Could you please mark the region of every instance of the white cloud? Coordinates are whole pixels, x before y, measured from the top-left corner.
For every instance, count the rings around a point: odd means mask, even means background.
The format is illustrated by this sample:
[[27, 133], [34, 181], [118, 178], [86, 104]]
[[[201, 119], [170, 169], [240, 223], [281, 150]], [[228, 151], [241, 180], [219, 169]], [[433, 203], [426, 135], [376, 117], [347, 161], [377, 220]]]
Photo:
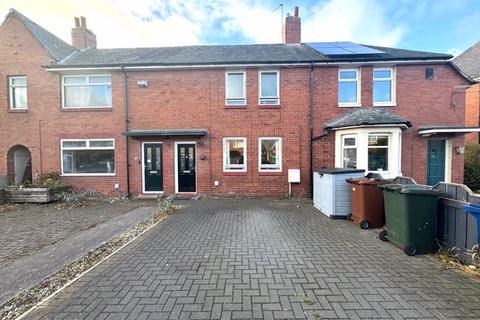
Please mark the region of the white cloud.
[[[273, 12], [276, 3], [270, 1], [246, 0], [242, 1], [228, 0], [146, 0], [139, 1], [125, 0], [89, 0], [77, 1], [73, 0], [55, 1], [7, 0], [0, 3], [0, 12], [6, 13], [9, 7], [13, 7], [68, 42], [70, 41], [70, 30], [73, 25], [73, 17], [82, 15], [87, 17], [88, 27], [96, 33], [99, 47], [137, 47], [199, 44], [209, 35], [220, 34], [224, 37], [245, 38], [247, 42], [262, 43], [281, 43], [281, 19], [279, 11]], [[332, 0], [321, 5], [300, 8], [303, 27], [303, 41], [347, 40], [382, 45], [394, 45], [399, 42], [405, 31], [404, 27], [391, 25], [380, 0]], [[285, 13], [292, 9], [285, 6]]]

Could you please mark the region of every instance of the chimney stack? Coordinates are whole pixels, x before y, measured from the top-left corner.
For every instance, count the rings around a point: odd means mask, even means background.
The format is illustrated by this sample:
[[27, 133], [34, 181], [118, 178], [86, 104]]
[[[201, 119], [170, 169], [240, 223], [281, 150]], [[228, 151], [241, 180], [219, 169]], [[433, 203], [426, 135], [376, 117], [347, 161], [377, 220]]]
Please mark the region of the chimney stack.
[[294, 9], [293, 16], [287, 14], [283, 28], [283, 42], [286, 44], [297, 44], [301, 43], [301, 19], [299, 16], [299, 8], [297, 5]]
[[74, 17], [75, 26], [72, 30], [71, 34], [72, 38], [72, 44], [75, 48], [79, 49], [92, 48], [96, 48], [97, 46], [96, 36], [91, 30], [87, 29], [86, 17], [80, 16], [82, 17]]

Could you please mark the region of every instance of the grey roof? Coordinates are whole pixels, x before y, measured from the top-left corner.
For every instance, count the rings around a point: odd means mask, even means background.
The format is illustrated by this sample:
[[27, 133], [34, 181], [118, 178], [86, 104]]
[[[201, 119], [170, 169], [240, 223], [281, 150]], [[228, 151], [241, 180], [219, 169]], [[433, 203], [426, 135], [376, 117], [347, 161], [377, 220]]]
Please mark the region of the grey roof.
[[210, 45], [167, 47], [143, 48], [103, 49], [88, 49], [79, 52], [66, 61], [55, 66], [75, 67], [92, 66], [146, 65], [163, 65], [167, 66], [184, 65], [229, 64], [248, 64], [263, 63], [267, 64], [282, 63], [298, 63], [321, 62], [350, 61], [417, 60], [433, 59], [438, 60], [448, 60], [452, 56], [443, 54], [369, 46], [383, 50], [384, 54], [372, 56], [361, 55], [348, 57], [333, 58], [322, 55], [306, 44], [256, 44], [252, 45]]
[[187, 128], [185, 129], [149, 129], [145, 130], [141, 129], [134, 129], [127, 132], [123, 132], [123, 135], [133, 137], [144, 137], [151, 136], [149, 137], [162, 136], [205, 136], [209, 132], [205, 129], [193, 128]]
[[76, 49], [56, 36], [23, 15], [19, 12], [11, 8], [7, 17], [6, 21], [10, 15], [15, 15], [19, 18], [32, 34], [46, 50], [49, 56], [55, 60], [59, 61], [76, 51]]
[[405, 125], [411, 127], [410, 121], [406, 120], [383, 108], [375, 107], [364, 107], [351, 112], [347, 113], [339, 118], [330, 121], [325, 124], [325, 129], [329, 130], [350, 127], [368, 126], [383, 125]]
[[460, 70], [466, 74], [471, 78], [477, 81], [480, 81], [480, 41], [479, 41], [460, 55], [455, 58], [453, 62]]

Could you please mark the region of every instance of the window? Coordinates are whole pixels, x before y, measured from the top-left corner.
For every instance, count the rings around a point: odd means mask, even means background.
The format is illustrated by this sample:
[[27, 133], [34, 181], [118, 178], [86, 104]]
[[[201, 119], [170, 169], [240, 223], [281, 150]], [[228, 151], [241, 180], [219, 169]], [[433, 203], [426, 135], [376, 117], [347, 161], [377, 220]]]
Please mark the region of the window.
[[63, 97], [63, 108], [87, 108], [110, 107], [112, 106], [111, 77], [108, 75], [91, 75], [89, 76], [64, 76], [62, 79]]
[[340, 106], [360, 106], [360, 96], [359, 73], [359, 69], [339, 69], [338, 92], [338, 101]]
[[279, 105], [279, 71], [261, 71], [259, 74], [259, 105]]
[[226, 91], [226, 95], [225, 104], [230, 106], [241, 105], [246, 105], [245, 89], [245, 85], [246, 81], [245, 76], [245, 72], [241, 72], [235, 71], [237, 72], [226, 72], [226, 78], [225, 76], [226, 86], [225, 84]]
[[224, 171], [229, 172], [246, 172], [246, 138], [224, 138]]
[[368, 137], [368, 171], [388, 171], [388, 158], [389, 136], [386, 134], [370, 134]]
[[267, 137], [259, 138], [259, 172], [281, 172], [281, 138]]
[[373, 101], [374, 105], [388, 105], [394, 103], [394, 72], [392, 68], [383, 68], [379, 69], [373, 69]]
[[357, 155], [356, 136], [354, 135], [345, 135], [343, 136], [342, 137], [342, 156], [343, 160], [342, 164], [343, 164], [342, 168], [351, 168], [356, 169], [357, 167]]
[[115, 172], [114, 147], [114, 139], [80, 139], [78, 140], [61, 140], [62, 166], [62, 175], [113, 175]]
[[434, 71], [433, 67], [429, 67], [425, 68], [425, 79], [428, 80], [433, 80], [434, 76]]
[[9, 77], [9, 91], [10, 109], [27, 109], [27, 80], [25, 76], [15, 76], [13, 77]]

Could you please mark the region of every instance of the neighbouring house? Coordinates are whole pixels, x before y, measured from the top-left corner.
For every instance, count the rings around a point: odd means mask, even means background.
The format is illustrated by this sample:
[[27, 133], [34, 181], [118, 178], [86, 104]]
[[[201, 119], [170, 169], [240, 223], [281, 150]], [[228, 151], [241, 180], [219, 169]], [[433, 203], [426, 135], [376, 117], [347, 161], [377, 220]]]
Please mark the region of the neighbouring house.
[[0, 28], [0, 105], [1, 112], [0, 173], [11, 183], [32, 179], [43, 173], [57, 171], [65, 182], [77, 188], [105, 194], [190, 194], [232, 196], [285, 196], [289, 189], [288, 171], [292, 169], [300, 170], [300, 182], [291, 185], [293, 196], [310, 196], [312, 171], [324, 167], [362, 168], [389, 177], [400, 175], [413, 176], [420, 184], [442, 181], [463, 182], [463, 155], [461, 151], [466, 130], [464, 89], [471, 81], [451, 65], [451, 55], [340, 42], [301, 43], [301, 20], [296, 7], [294, 14], [287, 16], [283, 31], [285, 41], [281, 44], [191, 46], [119, 49], [97, 49], [96, 36], [87, 26], [85, 18], [75, 18], [71, 46], [12, 8]]
[[[467, 126], [479, 127], [480, 123], [480, 42], [475, 44], [453, 60], [454, 64], [468, 77], [472, 80], [473, 84], [468, 88], [466, 90], [466, 117], [465, 121]], [[480, 138], [478, 132], [466, 134], [466, 141], [472, 143], [480, 143]]]

